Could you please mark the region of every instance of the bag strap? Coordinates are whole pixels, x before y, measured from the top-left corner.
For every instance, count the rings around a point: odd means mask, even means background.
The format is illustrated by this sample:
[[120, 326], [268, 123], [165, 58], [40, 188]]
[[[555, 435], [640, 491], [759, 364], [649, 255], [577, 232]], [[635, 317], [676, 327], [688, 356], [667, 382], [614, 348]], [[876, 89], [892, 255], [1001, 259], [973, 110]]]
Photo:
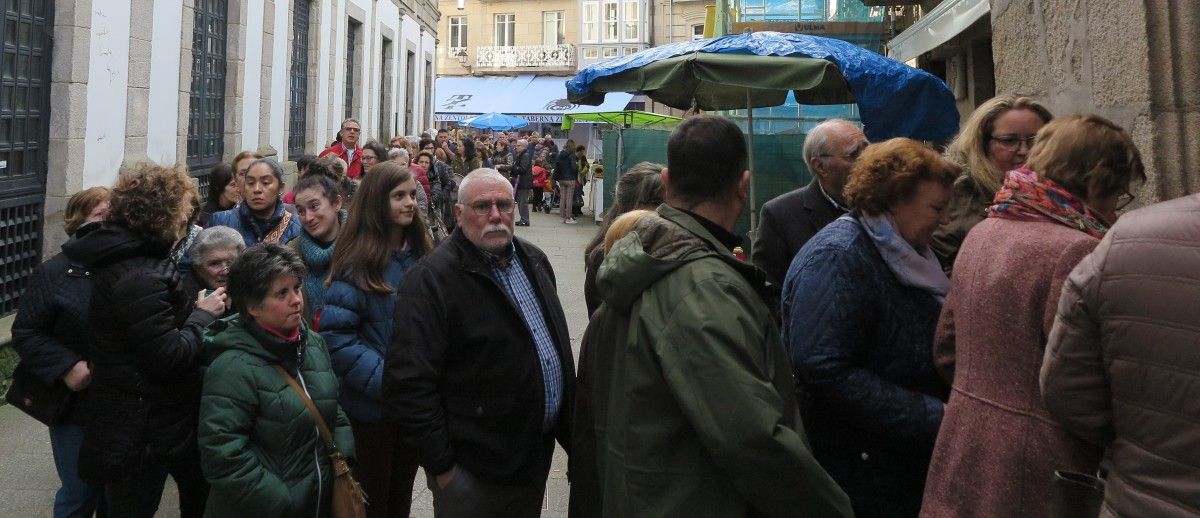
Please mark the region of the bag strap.
[[320, 436], [333, 455], [341, 456], [341, 452], [336, 446], [333, 440], [331, 432], [322, 416], [312, 400], [291, 375], [281, 365], [275, 364], [272, 366], [287, 382], [299, 397], [307, 408], [318, 428]]
[[264, 237], [263, 242], [272, 243], [277, 244], [287, 228], [293, 215], [290, 211], [285, 210], [280, 222], [273, 230]]

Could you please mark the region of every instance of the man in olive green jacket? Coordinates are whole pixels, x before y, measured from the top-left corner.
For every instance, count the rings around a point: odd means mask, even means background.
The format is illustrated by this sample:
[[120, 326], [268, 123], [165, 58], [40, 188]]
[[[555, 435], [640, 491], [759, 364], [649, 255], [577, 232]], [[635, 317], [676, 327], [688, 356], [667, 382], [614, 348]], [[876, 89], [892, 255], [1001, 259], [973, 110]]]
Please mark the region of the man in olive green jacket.
[[667, 202], [611, 247], [598, 273], [597, 288], [604, 303], [591, 323], [586, 366], [581, 366], [581, 378], [590, 378], [599, 488], [603, 516], [687, 516], [691, 517], [786, 516], [851, 516], [849, 499], [812, 457], [798, 419], [793, 378], [777, 327], [763, 298], [765, 286], [761, 271], [736, 259], [730, 250], [741, 241], [731, 232], [744, 205], [749, 185], [745, 142], [737, 126], [721, 117], [699, 116], [683, 122], [668, 141], [668, 168], [663, 173]]

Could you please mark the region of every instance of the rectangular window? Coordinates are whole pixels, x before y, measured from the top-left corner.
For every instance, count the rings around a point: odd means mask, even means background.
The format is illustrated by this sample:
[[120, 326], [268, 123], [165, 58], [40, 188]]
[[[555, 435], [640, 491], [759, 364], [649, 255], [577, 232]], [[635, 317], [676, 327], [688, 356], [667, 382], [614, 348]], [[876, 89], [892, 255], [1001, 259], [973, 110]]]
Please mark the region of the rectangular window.
[[353, 20], [349, 20], [347, 26], [347, 34], [345, 92], [344, 117], [351, 118], [354, 116], [353, 103], [354, 99], [355, 69], [354, 64], [355, 60], [357, 39], [358, 32], [361, 28], [361, 24]]
[[618, 5], [617, 0], [605, 0], [603, 6], [603, 25], [604, 29], [603, 38], [604, 41], [616, 41], [618, 37]]
[[693, 40], [704, 39], [705, 26], [702, 24], [697, 24], [692, 26], [692, 34], [691, 39]]
[[624, 6], [624, 29], [623, 38], [627, 41], [636, 41], [640, 39], [640, 31], [639, 0], [626, 0]]
[[582, 51], [582, 57], [586, 60], [595, 59], [599, 59], [599, 50], [594, 47], [585, 47]]
[[594, 43], [599, 41], [599, 4], [595, 1], [590, 1], [583, 4], [582, 26], [583, 30], [582, 41], [586, 43]]
[[449, 44], [451, 55], [456, 55], [460, 50], [464, 50], [467, 45], [467, 16], [453, 16], [449, 18], [449, 33], [450, 37]]
[[415, 114], [415, 69], [416, 65], [415, 52], [411, 51], [407, 51], [406, 55], [405, 78], [406, 89], [405, 128], [405, 134], [410, 135], [414, 134]]
[[543, 45], [562, 45], [565, 41], [565, 17], [563, 11], [547, 11], [543, 13]]
[[380, 142], [387, 143], [393, 133], [392, 100], [392, 65], [393, 61], [392, 50], [392, 42], [385, 37], [381, 39], [381, 50], [380, 54], [381, 62], [379, 113], [378, 126]]
[[424, 104], [426, 108], [421, 111], [426, 116], [425, 121], [425, 128], [433, 128], [432, 111], [428, 107], [434, 102], [432, 96], [434, 71], [432, 61], [426, 59], [425, 64], [425, 75]]
[[625, 47], [624, 50], [624, 55], [629, 55], [634, 54], [642, 50], [638, 47]]
[[620, 50], [616, 47], [604, 47], [601, 55], [605, 58], [617, 57]]
[[515, 15], [510, 13], [498, 14], [494, 15], [495, 25], [494, 41], [493, 46], [513, 46], [515, 38]]
[[[207, 171], [221, 161], [223, 154], [225, 109], [228, 5], [226, 0], [209, 0], [196, 3], [194, 15], [190, 104], [186, 159], [189, 167], [200, 180], [201, 193], [206, 195], [208, 182]], [[6, 33], [9, 38], [16, 38], [14, 31]], [[16, 26], [16, 22], [8, 22], [12, 26]]]
[[309, 50], [308, 38], [311, 13], [311, 0], [293, 0], [293, 40], [290, 73], [290, 119], [288, 127], [289, 131], [287, 144], [289, 158], [294, 158], [304, 154], [307, 123], [309, 64], [308, 54]]

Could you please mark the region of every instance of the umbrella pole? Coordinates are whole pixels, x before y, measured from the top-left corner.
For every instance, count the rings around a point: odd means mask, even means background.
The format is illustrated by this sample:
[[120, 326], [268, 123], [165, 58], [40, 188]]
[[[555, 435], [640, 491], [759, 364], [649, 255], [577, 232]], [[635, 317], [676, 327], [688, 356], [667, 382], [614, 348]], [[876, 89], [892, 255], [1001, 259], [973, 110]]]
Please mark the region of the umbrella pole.
[[751, 172], [749, 191], [750, 219], [750, 234], [752, 235], [756, 231], [757, 225], [756, 195], [755, 191], [756, 177], [754, 165], [754, 137], [753, 114], [750, 89], [747, 87], [746, 92], [748, 131], [748, 167]]

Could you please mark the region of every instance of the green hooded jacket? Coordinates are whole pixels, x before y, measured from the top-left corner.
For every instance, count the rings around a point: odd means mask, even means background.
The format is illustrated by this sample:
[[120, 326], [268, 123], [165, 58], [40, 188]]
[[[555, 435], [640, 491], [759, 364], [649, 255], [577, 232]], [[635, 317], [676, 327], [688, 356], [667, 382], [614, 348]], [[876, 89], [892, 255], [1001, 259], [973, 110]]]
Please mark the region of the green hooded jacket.
[[203, 470], [211, 486], [205, 516], [222, 517], [320, 517], [328, 515], [333, 480], [328, 453], [318, 434], [316, 424], [303, 401], [271, 365], [280, 364], [305, 388], [333, 433], [336, 445], [347, 458], [354, 458], [354, 444], [349, 421], [337, 404], [338, 384], [321, 336], [303, 327], [300, 341], [285, 342], [234, 316], [211, 323], [205, 334], [205, 352], [215, 357], [205, 373], [200, 409], [198, 438]]
[[792, 373], [777, 327], [762, 296], [765, 288], [761, 271], [740, 261], [692, 216], [664, 204], [657, 209], [661, 218], [646, 217], [610, 249], [598, 272], [597, 287], [604, 304], [593, 319], [595, 371], [594, 415], [603, 515], [624, 517], [643, 516], [733, 517], [754, 516], [852, 516], [849, 499], [812, 457], [799, 420]]

